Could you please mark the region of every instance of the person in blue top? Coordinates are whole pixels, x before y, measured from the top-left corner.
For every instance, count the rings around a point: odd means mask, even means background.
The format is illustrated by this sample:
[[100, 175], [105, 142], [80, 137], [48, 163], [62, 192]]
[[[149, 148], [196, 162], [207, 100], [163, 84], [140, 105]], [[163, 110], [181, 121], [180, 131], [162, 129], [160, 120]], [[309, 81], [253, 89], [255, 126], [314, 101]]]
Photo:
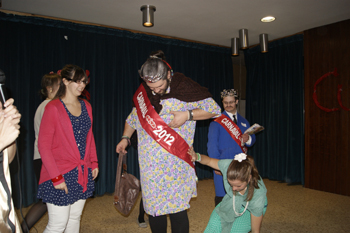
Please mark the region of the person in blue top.
[[204, 233], [259, 233], [261, 228], [262, 220], [267, 208], [267, 190], [262, 179], [259, 174], [252, 157], [243, 153], [233, 155], [235, 159], [225, 159], [219, 160], [194, 152], [193, 147], [191, 147], [188, 152], [192, 157], [192, 161], [196, 161], [220, 171], [223, 175], [223, 182], [227, 193], [224, 197], [221, 203], [217, 205], [211, 215], [207, 226]]
[[[207, 150], [210, 157], [218, 159], [233, 159], [234, 154], [243, 153], [241, 147], [219, 123], [215, 121], [211, 121], [209, 128]], [[225, 89], [221, 92], [221, 96], [224, 110], [226, 110], [221, 113], [227, 116], [231, 119], [233, 123], [238, 126], [242, 133], [242, 146], [250, 147], [254, 144], [256, 139], [254, 133], [253, 135], [243, 134], [250, 126], [249, 122], [237, 112], [237, 107], [239, 99], [238, 92], [233, 89]], [[214, 170], [214, 175], [215, 195], [215, 206], [217, 206], [222, 200], [226, 193], [224, 187], [223, 182], [222, 175], [220, 171]]]
[[92, 197], [95, 187], [95, 179], [99, 172], [97, 155], [94, 137], [92, 132], [93, 118], [91, 105], [88, 101], [79, 98], [88, 83], [88, 78], [84, 70], [78, 66], [69, 64], [63, 67], [61, 74], [62, 80], [59, 85], [59, 88], [54, 99], [47, 104], [41, 121], [38, 139], [38, 147], [42, 162], [37, 198], [43, 201], [47, 206], [49, 221], [43, 233], [71, 233], [79, 232], [82, 212], [87, 198]]

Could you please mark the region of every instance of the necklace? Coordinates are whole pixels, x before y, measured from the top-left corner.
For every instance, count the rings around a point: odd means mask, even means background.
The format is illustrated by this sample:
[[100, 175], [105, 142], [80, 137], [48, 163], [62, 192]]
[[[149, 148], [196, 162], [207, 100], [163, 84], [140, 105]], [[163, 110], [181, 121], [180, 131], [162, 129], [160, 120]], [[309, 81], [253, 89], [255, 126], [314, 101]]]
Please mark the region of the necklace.
[[245, 208], [242, 213], [237, 213], [235, 209], [235, 195], [234, 193], [232, 200], [233, 198], [233, 209], [235, 213], [238, 217], [243, 215], [247, 208], [249, 203], [249, 200], [247, 203], [245, 207]]

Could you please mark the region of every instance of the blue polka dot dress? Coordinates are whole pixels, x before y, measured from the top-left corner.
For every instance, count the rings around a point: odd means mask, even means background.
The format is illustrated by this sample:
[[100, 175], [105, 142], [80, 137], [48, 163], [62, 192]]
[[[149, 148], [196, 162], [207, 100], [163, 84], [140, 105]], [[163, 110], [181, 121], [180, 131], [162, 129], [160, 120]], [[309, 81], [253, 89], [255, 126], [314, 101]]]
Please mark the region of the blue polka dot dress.
[[[63, 175], [66, 184], [68, 189], [68, 194], [65, 194], [64, 190], [55, 189], [51, 180], [46, 181], [39, 185], [38, 191], [37, 198], [41, 199], [45, 203], [50, 203], [59, 206], [65, 206], [70, 205], [81, 199], [86, 199], [93, 195], [94, 189], [94, 180], [92, 180], [92, 172], [91, 168], [88, 168], [88, 176], [87, 191], [83, 192], [83, 188], [78, 182], [78, 169], [77, 167]], [[91, 127], [91, 120], [88, 114], [85, 104], [83, 100], [79, 100], [81, 107], [81, 114], [77, 117], [72, 115], [69, 111], [65, 105], [61, 99], [61, 101], [64, 106], [72, 124], [75, 139], [80, 153], [80, 157], [83, 161], [85, 154], [86, 142], [87, 134]], [[82, 166], [82, 170], [84, 171], [84, 166]]]

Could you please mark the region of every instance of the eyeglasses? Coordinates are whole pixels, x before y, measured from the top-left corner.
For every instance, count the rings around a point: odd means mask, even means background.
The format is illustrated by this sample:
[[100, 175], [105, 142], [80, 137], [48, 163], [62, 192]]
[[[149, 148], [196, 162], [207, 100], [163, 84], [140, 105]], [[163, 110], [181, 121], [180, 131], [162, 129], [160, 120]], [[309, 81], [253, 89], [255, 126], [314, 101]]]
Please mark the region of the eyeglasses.
[[70, 81], [74, 82], [78, 84], [83, 84], [87, 85], [89, 82], [89, 80], [88, 79], [74, 80], [69, 78], [65, 78], [69, 81]]
[[235, 103], [237, 101], [233, 101], [229, 102], [223, 101], [223, 104], [226, 105], [231, 105]]

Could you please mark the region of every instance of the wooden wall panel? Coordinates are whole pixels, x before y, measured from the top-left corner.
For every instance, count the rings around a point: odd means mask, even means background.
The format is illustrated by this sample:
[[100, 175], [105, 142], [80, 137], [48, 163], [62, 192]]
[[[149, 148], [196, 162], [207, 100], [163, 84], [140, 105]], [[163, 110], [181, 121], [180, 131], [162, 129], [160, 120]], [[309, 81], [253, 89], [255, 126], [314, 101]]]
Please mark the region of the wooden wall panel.
[[[305, 81], [305, 187], [313, 189], [335, 193], [350, 196], [350, 150], [349, 146], [350, 142], [350, 111], [343, 110], [338, 102], [337, 97], [338, 84], [342, 85], [341, 99], [344, 106], [350, 109], [350, 20], [340, 22], [305, 31], [304, 36]], [[336, 67], [340, 76], [329, 76], [318, 84], [316, 94], [321, 105], [328, 108], [339, 108], [339, 111], [331, 112], [326, 112], [318, 108], [314, 102], [312, 97], [314, 84], [320, 77], [326, 73], [334, 70]]]

